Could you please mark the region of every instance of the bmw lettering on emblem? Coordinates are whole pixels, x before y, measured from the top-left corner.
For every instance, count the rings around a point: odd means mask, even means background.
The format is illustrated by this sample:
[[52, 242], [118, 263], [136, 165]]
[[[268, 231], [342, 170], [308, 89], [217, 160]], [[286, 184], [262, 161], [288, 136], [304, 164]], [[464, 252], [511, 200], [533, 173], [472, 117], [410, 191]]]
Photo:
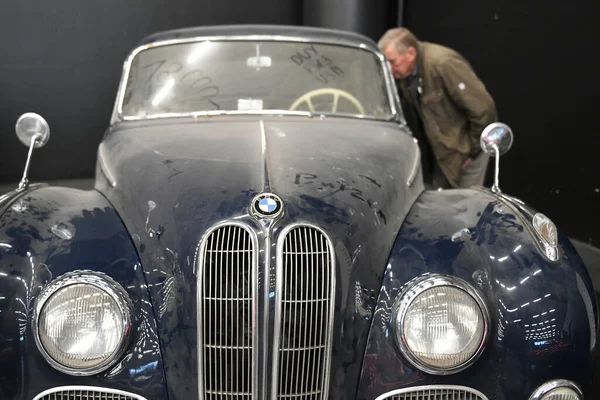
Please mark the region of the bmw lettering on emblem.
[[267, 218], [273, 218], [279, 215], [283, 209], [283, 204], [281, 199], [277, 196], [271, 193], [262, 193], [255, 197], [252, 202], [252, 210], [254, 214], [260, 217]]

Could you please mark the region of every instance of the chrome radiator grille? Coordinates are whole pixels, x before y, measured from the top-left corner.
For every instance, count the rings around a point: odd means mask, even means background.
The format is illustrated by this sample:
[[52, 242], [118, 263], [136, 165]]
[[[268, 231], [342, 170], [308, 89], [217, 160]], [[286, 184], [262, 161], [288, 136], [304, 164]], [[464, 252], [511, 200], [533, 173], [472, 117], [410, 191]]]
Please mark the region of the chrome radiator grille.
[[482, 393], [470, 388], [459, 386], [423, 386], [393, 391], [378, 397], [376, 400], [489, 400]]
[[44, 392], [35, 397], [34, 400], [145, 400], [144, 398], [138, 395], [117, 390], [107, 388], [83, 386], [70, 386], [66, 387], [60, 387], [51, 389]]
[[256, 388], [255, 378], [256, 374], [256, 307], [257, 281], [256, 238], [244, 226], [231, 224], [219, 227], [207, 236], [201, 248], [198, 313], [199, 317], [199, 341], [200, 398], [208, 400], [232, 399], [241, 400], [253, 399]]
[[335, 285], [335, 261], [331, 242], [320, 230], [314, 227], [300, 225], [289, 228], [282, 233], [278, 246], [277, 257], [277, 285], [275, 344], [273, 384], [273, 399], [290, 399], [319, 400], [327, 398]]

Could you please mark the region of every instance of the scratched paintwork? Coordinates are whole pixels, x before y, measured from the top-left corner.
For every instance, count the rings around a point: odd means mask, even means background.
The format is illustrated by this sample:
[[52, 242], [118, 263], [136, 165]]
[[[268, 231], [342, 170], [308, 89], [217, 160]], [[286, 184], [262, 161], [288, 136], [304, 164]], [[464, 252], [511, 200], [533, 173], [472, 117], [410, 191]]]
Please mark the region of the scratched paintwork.
[[[521, 216], [486, 190], [458, 190], [423, 192], [419, 176], [413, 188], [404, 182], [414, 159], [412, 137], [392, 123], [366, 122], [360, 133], [353, 131], [349, 120], [329, 118], [325, 120], [264, 118], [264, 136], [259, 120], [234, 117], [213, 120], [122, 124], [104, 137], [105, 163], [117, 183], [114, 187], [97, 168], [96, 190], [86, 192], [67, 188], [39, 187], [11, 201], [0, 221], [1, 244], [0, 253], [1, 272], [13, 278], [4, 281], [7, 298], [23, 298], [23, 290], [29, 297], [21, 311], [13, 300], [1, 312], [28, 311], [42, 284], [67, 271], [84, 267], [109, 273], [129, 289], [148, 340], [143, 349], [133, 346], [125, 359], [110, 372], [87, 378], [65, 376], [52, 369], [41, 357], [33, 343], [29, 327], [14, 320], [11, 330], [3, 331], [0, 340], [6, 365], [1, 374], [2, 391], [23, 399], [59, 383], [105, 385], [142, 394], [149, 398], [197, 398], [196, 327], [195, 293], [197, 247], [205, 231], [216, 222], [235, 218], [257, 229], [261, 243], [266, 239], [260, 225], [247, 214], [252, 196], [267, 188], [282, 197], [286, 213], [271, 232], [274, 244], [283, 227], [299, 220], [323, 226], [333, 239], [338, 263], [330, 399], [372, 399], [386, 391], [416, 385], [452, 383], [478, 388], [492, 400], [504, 400], [525, 397], [544, 380], [563, 376], [572, 379], [589, 391], [592, 356], [598, 325], [598, 309], [587, 272], [570, 243], [561, 237], [561, 263], [548, 263], [539, 253]], [[434, 271], [458, 276], [480, 287], [493, 310], [490, 342], [475, 366], [451, 377], [433, 377], [414, 369], [401, 357], [390, 327], [390, 310], [402, 285], [417, 276]], [[527, 339], [525, 323], [550, 312], [556, 313], [557, 337], [544, 341]], [[265, 259], [261, 253], [259, 282], [268, 295], [274, 291]], [[273, 328], [273, 300], [258, 309], [267, 311], [266, 328]], [[17, 277], [33, 284], [32, 288], [12, 284]], [[271, 360], [268, 355], [259, 366], [268, 373]], [[32, 380], [35, 375], [49, 378]]]
[[[43, 390], [62, 385], [103, 385], [145, 395], [149, 398], [165, 398], [165, 384], [155, 321], [141, 266], [130, 237], [114, 210], [102, 195], [96, 191], [86, 191], [57, 187], [38, 187], [14, 200], [1, 217], [0, 225], [0, 398], [13, 399], [30, 399]], [[87, 269], [107, 273], [125, 288], [131, 297], [134, 306], [135, 326], [130, 346], [120, 362], [106, 372], [90, 377], [74, 377], [58, 372], [47, 363], [37, 349], [32, 333], [30, 318], [35, 299], [44, 285], [60, 275], [78, 269]]]
[[[468, 385], [486, 394], [490, 400], [526, 399], [541, 383], [558, 378], [570, 379], [583, 386], [587, 398], [591, 398], [591, 375], [598, 330], [598, 308], [588, 272], [568, 240], [560, 236], [562, 259], [559, 263], [549, 262], [541, 256], [525, 225], [525, 219], [490, 193], [477, 190], [452, 190], [441, 192], [425, 192], [416, 203], [404, 223], [391, 255], [376, 309], [364, 363], [358, 399], [372, 399], [387, 391], [409, 386], [440, 384]], [[395, 342], [390, 320], [392, 307], [402, 286], [410, 280], [427, 273], [442, 273], [462, 278], [479, 288], [488, 302], [492, 322], [486, 350], [474, 366], [452, 376], [438, 377], [425, 374], [414, 368], [402, 358]], [[548, 326], [550, 334], [541, 334]]]
[[[339, 253], [339, 282], [332, 363], [331, 397], [342, 399], [354, 397], [361, 366], [356, 357], [363, 352], [373, 310], [388, 256], [403, 219], [422, 188], [421, 182], [409, 188], [405, 183], [415, 158], [415, 145], [407, 131], [394, 123], [362, 122], [360, 131], [355, 129], [355, 122], [344, 118], [310, 119], [304, 117], [264, 118], [264, 140], [260, 122], [255, 118], [234, 117], [162, 123], [128, 123], [109, 133], [103, 143], [106, 149], [106, 165], [114, 175], [117, 185], [113, 188], [98, 169], [97, 187], [115, 207], [132, 235], [147, 277], [160, 332], [167, 379], [182, 384], [169, 386], [170, 397], [177, 398], [187, 396], [197, 388], [196, 345], [196, 300], [195, 257], [198, 244], [206, 230], [220, 221], [234, 219], [256, 226], [255, 222], [248, 216], [251, 199], [267, 187], [282, 198], [286, 213], [273, 231], [274, 238], [286, 224], [299, 221], [310, 222], [326, 229]], [[262, 259], [260, 277], [266, 275]], [[273, 323], [272, 311], [268, 316], [270, 327]], [[268, 307], [272, 310], [274, 295]]]

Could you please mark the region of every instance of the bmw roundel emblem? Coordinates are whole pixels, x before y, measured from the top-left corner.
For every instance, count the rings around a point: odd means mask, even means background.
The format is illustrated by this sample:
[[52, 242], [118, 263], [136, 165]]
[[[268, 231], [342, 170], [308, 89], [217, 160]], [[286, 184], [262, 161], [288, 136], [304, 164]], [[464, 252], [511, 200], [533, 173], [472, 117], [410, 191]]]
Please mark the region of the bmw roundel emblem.
[[278, 196], [271, 193], [261, 193], [253, 199], [252, 204], [252, 210], [254, 214], [264, 218], [273, 218], [279, 215], [283, 209], [283, 205], [282, 201]]

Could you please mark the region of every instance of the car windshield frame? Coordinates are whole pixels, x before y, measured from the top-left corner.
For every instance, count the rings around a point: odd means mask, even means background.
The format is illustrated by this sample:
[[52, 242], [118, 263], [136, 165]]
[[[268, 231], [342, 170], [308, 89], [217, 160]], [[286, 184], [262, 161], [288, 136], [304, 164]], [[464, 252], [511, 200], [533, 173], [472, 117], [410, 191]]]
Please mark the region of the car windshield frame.
[[[111, 125], [121, 121], [135, 121], [184, 117], [197, 117], [227, 115], [303, 116], [308, 117], [325, 117], [329, 116], [372, 120], [379, 121], [390, 121], [403, 122], [404, 118], [400, 107], [399, 96], [396, 90], [390, 66], [385, 57], [378, 48], [367, 42], [358, 42], [342, 39], [310, 38], [299, 36], [265, 35], [219, 35], [217, 36], [201, 36], [157, 41], [142, 45], [134, 49], [124, 63], [122, 77], [119, 86], [116, 101], [111, 118]], [[320, 45], [332, 45], [357, 49], [370, 52], [375, 56], [381, 69], [386, 88], [385, 92], [391, 113], [384, 118], [371, 115], [349, 114], [337, 112], [309, 111], [292, 111], [283, 109], [247, 110], [217, 110], [161, 113], [151, 114], [142, 116], [124, 115], [123, 110], [124, 99], [132, 64], [136, 56], [143, 51], [159, 47], [166, 46], [197, 43], [202, 41], [221, 42], [245, 41], [290, 42]]]

